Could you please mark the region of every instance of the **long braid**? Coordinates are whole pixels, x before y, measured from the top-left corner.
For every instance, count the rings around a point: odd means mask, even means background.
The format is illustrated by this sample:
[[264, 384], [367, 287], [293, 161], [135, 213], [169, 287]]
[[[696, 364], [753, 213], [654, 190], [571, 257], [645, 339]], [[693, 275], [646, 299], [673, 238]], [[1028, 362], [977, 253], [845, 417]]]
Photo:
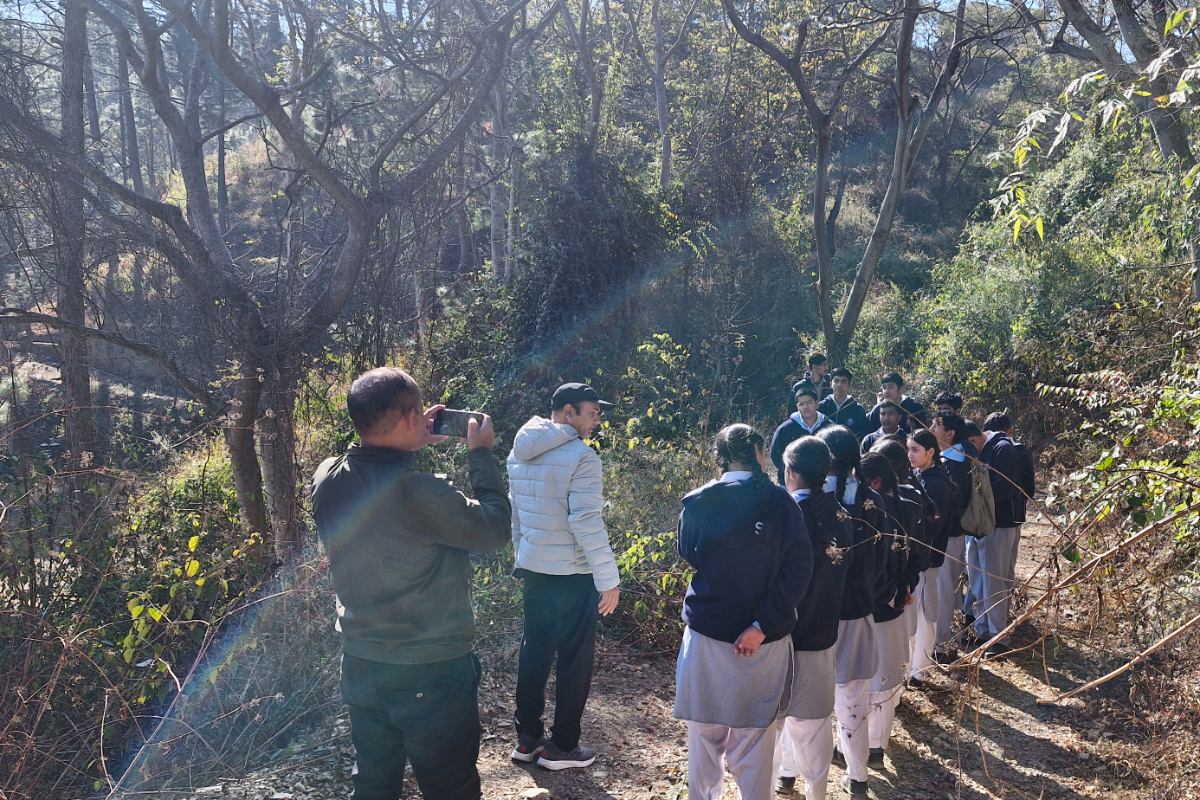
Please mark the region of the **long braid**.
[[825, 551], [835, 540], [837, 525], [836, 509], [824, 499], [824, 483], [832, 462], [832, 458], [828, 446], [817, 436], [805, 436], [790, 443], [784, 452], [783, 459], [787, 469], [802, 479], [810, 493], [806, 505], [817, 514], [815, 521], [823, 535], [819, 543], [820, 550]]
[[731, 464], [738, 463], [749, 464], [752, 475], [752, 481], [758, 494], [760, 519], [765, 520], [769, 511], [769, 502], [775, 486], [763, 471], [758, 459], [758, 450], [765, 450], [765, 438], [750, 425], [738, 423], [726, 427], [719, 431], [714, 441], [714, 454], [721, 469], [727, 471]]
[[821, 429], [816, 435], [828, 447], [832, 460], [831, 469], [837, 478], [835, 494], [839, 503], [844, 503], [845, 492], [850, 477], [859, 465], [860, 457], [859, 445], [855, 436], [845, 426], [835, 425]]

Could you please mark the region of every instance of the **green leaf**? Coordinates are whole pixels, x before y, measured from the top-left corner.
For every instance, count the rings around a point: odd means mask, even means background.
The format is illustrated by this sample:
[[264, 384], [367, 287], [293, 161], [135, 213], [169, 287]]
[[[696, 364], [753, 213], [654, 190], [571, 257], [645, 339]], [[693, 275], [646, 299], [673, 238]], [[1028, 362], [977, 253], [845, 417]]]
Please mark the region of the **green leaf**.
[[192, 578], [199, 572], [200, 564], [195, 558], [188, 561], [185, 569], [187, 578]]
[[1022, 219], [1018, 217], [1014, 222], [1013, 237], [1013, 241], [1015, 244], [1018, 240], [1022, 225]]
[[147, 613], [156, 623], [162, 620], [163, 616], [162, 612], [156, 608], [152, 607], [147, 609]]
[[1044, 223], [1042, 218], [1038, 217], [1035, 221], [1035, 225], [1036, 229], [1039, 239], [1044, 241]]
[[144, 606], [140, 605], [136, 605], [130, 608], [131, 618], [135, 620], [138, 619], [144, 610]]
[[195, 552], [201, 538], [197, 535], [190, 538], [188, 542], [188, 548], [190, 552]]

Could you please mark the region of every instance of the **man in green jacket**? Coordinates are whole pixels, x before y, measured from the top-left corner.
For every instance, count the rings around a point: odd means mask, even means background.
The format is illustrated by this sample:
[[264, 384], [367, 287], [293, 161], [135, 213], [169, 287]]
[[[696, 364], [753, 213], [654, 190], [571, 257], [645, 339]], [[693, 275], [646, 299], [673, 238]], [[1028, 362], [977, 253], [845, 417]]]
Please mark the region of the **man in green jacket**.
[[482, 793], [477, 766], [480, 732], [477, 691], [481, 668], [473, 653], [474, 621], [470, 595], [472, 568], [468, 552], [500, 549], [509, 541], [511, 509], [493, 450], [494, 436], [490, 418], [469, 424], [467, 439], [470, 481], [476, 500], [467, 497], [442, 478], [418, 470], [414, 451], [447, 437], [432, 435], [432, 418], [441, 405], [422, 411], [421, 391], [412, 377], [399, 368], [378, 368], [356, 378], [347, 396], [348, 411], [360, 439], [345, 454], [322, 462], [314, 477], [313, 515], [330, 562], [343, 648], [341, 694], [349, 707], [352, 737], [357, 753], [353, 800], [397, 800], [401, 795], [406, 760], [410, 761], [422, 794], [428, 800], [478, 800]]

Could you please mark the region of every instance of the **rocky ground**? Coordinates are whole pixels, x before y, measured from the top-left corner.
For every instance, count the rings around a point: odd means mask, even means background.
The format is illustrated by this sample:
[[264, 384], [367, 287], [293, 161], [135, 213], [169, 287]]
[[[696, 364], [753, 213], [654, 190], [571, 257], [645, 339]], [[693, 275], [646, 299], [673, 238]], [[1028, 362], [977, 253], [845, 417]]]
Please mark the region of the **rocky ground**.
[[[1137, 734], [1130, 720], [1108, 712], [1117, 683], [1058, 704], [1038, 703], [1104, 673], [1097, 655], [1086, 650], [1084, 635], [1039, 639], [1039, 625], [1026, 624], [1015, 639], [1027, 649], [1000, 660], [943, 671], [933, 678], [931, 690], [907, 692], [901, 704], [885, 770], [870, 774], [871, 793], [881, 800], [1020, 798], [1113, 799], [1151, 796], [1150, 776], [1140, 773]], [[600, 754], [592, 768], [555, 773], [511, 762], [516, 634], [490, 637], [482, 646], [486, 670], [479, 695], [485, 731], [480, 762], [485, 798], [512, 798], [540, 786], [563, 800], [673, 800], [686, 796], [687, 755], [684, 725], [671, 717], [674, 688], [674, 654], [648, 655], [601, 640], [593, 689], [584, 724], [585, 742]], [[256, 774], [175, 795], [304, 800], [349, 796], [352, 755], [344, 716], [329, 730], [314, 731]], [[1027, 525], [1019, 573], [1030, 583], [1025, 595], [1036, 598], [1049, 572], [1039, 570], [1054, 539], [1048, 525]], [[829, 797], [840, 796], [841, 771], [833, 768]], [[737, 798], [736, 788], [728, 781], [724, 798]]]

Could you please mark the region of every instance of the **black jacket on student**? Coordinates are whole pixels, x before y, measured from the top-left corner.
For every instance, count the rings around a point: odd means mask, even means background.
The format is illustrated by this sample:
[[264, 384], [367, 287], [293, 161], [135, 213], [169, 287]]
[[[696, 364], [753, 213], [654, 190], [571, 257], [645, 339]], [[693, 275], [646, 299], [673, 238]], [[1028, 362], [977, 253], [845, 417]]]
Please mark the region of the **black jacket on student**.
[[[852, 547], [855, 535], [853, 523], [848, 516], [839, 520], [838, 511], [845, 511], [832, 494], [823, 492], [805, 496], [798, 500], [808, 532], [814, 560], [812, 578], [807, 591], [797, 610], [798, 620], [792, 634], [794, 650], [809, 651], [825, 650], [837, 643], [839, 616], [847, 575], [850, 567]], [[836, 520], [831, 531], [821, 521], [829, 519]], [[840, 552], [830, 555], [830, 547], [837, 548]]]
[[931, 551], [929, 557], [929, 568], [940, 568], [945, 562], [945, 551], [951, 531], [951, 523], [956, 522], [961, 513], [956, 517], [955, 512], [959, 505], [956, 496], [957, 488], [945, 469], [939, 465], [933, 465], [917, 475], [934, 506], [933, 513], [927, 513], [926, 520], [930, 533]]
[[[919, 429], [928, 425], [928, 420], [924, 407], [916, 400], [903, 394], [900, 403], [900, 426], [907, 430]], [[880, 407], [883, 401], [874, 406], [869, 413], [866, 429], [869, 433], [882, 427], [879, 417]], [[911, 416], [920, 421], [918, 426], [914, 420], [911, 424], [908, 418]]]
[[885, 556], [881, 556], [890, 545], [892, 528], [884, 512], [884, 504], [880, 495], [861, 483], [854, 483], [847, 487], [843, 505], [853, 519], [854, 545], [851, 551], [839, 616], [841, 620], [861, 619], [873, 613], [877, 597], [888, 603], [896, 595], [896, 587], [887, 573]]
[[[861, 452], [865, 454], [870, 451], [876, 442], [888, 435], [880, 428], [864, 436], [860, 445]], [[895, 431], [893, 435], [901, 435], [907, 439], [909, 432], [902, 426]]]
[[902, 484], [896, 490], [901, 502], [901, 526], [908, 534], [908, 552], [905, 573], [905, 583], [910, 593], [915, 589], [923, 572], [929, 568], [931, 559], [932, 530], [929, 523], [932, 513], [927, 504], [927, 498], [914, 487]]
[[948, 523], [947, 538], [962, 537], [966, 532], [961, 528], [960, 519], [970, 503], [973, 489], [970, 474], [970, 468], [974, 459], [978, 458], [978, 450], [969, 442], [960, 444], [964, 460], [958, 461], [947, 455], [951, 450], [942, 451], [946, 472], [955, 486], [954, 505]]
[[835, 424], [819, 412], [817, 419], [812, 429], [806, 428], [802, 421], [799, 412], [795, 412], [783, 423], [776, 430], [772, 439], [769, 451], [770, 458], [776, 467], [778, 484], [784, 486], [784, 473], [783, 454], [787, 446], [793, 441], [808, 435], [815, 435], [818, 431]]
[[1009, 438], [1001, 432], [996, 432], [989, 437], [980, 454], [980, 458], [988, 467], [991, 486], [995, 502], [995, 528], [1011, 528], [1019, 524], [1024, 518], [1024, 507], [1025, 499], [1018, 488], [1020, 477], [1020, 466], [1017, 452]]
[[882, 499], [886, 528], [881, 528], [886, 533], [876, 545], [877, 592], [873, 609], [875, 622], [888, 622], [896, 619], [903, 614], [905, 601], [911, 592], [909, 558], [911, 549], [905, 547], [904, 532], [907, 528], [915, 529], [923, 512], [917, 504], [893, 494], [883, 494]]
[[757, 623], [770, 643], [790, 635], [797, 621], [796, 610], [809, 587], [813, 569], [812, 549], [801, 511], [785, 490], [772, 486], [763, 511], [758, 487], [751, 478], [728, 482], [714, 481], [684, 496], [677, 534], [680, 555], [696, 570], [685, 595], [683, 617], [688, 626], [701, 635], [731, 644], [751, 625]]
[[856, 399], [853, 395], [848, 395], [844, 402], [839, 405], [833, 395], [829, 395], [820, 402], [818, 410], [831, 420], [835, 424], [847, 427], [860, 440], [868, 431], [867, 413], [864, 407]]
[[814, 381], [810, 370], [806, 370], [804, 376], [798, 381], [793, 384], [786, 404], [787, 412], [791, 414], [797, 410], [795, 396], [801, 388], [810, 388], [817, 394], [818, 403], [832, 392], [830, 375], [826, 375], [819, 381]]

